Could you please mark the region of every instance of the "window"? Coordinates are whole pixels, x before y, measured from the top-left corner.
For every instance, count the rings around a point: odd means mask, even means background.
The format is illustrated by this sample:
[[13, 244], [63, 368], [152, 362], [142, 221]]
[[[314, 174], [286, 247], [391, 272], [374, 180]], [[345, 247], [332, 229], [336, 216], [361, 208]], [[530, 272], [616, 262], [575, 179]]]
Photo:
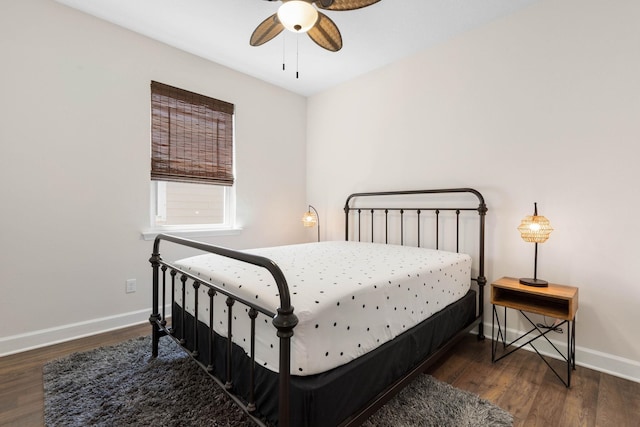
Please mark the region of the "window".
[[227, 187], [216, 185], [208, 185], [166, 181], [156, 181], [155, 186], [155, 226], [205, 225], [225, 225], [231, 222], [226, 216], [226, 208], [229, 204], [227, 197]]
[[233, 228], [233, 196], [234, 173], [233, 162], [234, 146], [233, 129], [234, 105], [229, 103], [153, 81], [151, 85], [151, 105], [152, 115], [151, 138], [151, 178], [152, 182], [151, 207], [152, 228], [159, 229]]

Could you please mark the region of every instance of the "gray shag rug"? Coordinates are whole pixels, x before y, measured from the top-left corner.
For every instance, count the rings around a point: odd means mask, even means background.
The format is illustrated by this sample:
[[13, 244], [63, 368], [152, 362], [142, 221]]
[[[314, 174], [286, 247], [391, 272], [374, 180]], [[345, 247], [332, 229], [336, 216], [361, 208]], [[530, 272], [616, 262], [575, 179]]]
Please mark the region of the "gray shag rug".
[[[127, 341], [117, 345], [75, 354], [46, 364], [43, 369], [45, 398], [45, 425], [50, 426], [193, 426], [250, 426], [254, 425], [226, 394], [170, 339], [161, 339], [159, 358], [150, 358], [151, 343], [150, 336]], [[364, 426], [440, 426], [512, 426], [513, 418], [509, 413], [475, 395], [455, 388], [426, 375], [421, 375], [376, 413], [365, 422]]]

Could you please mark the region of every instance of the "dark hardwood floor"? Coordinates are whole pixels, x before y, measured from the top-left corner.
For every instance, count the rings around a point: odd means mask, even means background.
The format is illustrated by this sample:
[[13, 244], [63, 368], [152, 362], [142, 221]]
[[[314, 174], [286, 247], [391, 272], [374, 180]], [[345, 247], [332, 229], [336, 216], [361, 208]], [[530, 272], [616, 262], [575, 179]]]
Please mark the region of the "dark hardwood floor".
[[86, 351], [103, 346], [112, 345], [134, 337], [150, 334], [150, 326], [148, 322], [140, 325], [50, 346], [0, 358], [0, 426], [23, 426], [27, 427], [44, 425], [44, 398], [42, 366], [48, 362], [75, 352]]
[[[441, 380], [478, 395], [498, 405], [514, 415], [514, 426], [595, 426], [636, 427], [640, 425], [640, 384], [578, 366], [573, 374], [571, 390], [566, 388], [534, 352], [520, 351], [492, 365], [490, 341], [479, 342], [471, 334], [431, 368], [428, 373]], [[151, 327], [147, 324], [124, 329], [0, 358], [0, 426], [43, 426], [44, 403], [42, 367], [46, 362], [71, 353], [117, 343], [127, 339], [148, 334]]]
[[[458, 388], [472, 392], [496, 404], [514, 415], [514, 426], [593, 426], [640, 427], [640, 384], [579, 366], [572, 373], [571, 388], [567, 389], [535, 352], [521, 350], [495, 363], [491, 364], [491, 347], [489, 338], [480, 343], [474, 336], [469, 336], [429, 370], [429, 374]], [[567, 369], [563, 361], [551, 360], [552, 366], [562, 374]]]

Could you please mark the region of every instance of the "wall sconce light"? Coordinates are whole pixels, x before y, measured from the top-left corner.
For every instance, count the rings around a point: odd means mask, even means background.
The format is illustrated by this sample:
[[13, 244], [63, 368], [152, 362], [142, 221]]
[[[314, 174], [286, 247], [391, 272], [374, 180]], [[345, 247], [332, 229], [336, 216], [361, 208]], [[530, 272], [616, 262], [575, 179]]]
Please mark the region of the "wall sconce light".
[[317, 225], [318, 231], [318, 243], [320, 240], [320, 231], [319, 216], [316, 209], [313, 206], [309, 205], [309, 209], [303, 216], [302, 220], [304, 227], [313, 227]]
[[543, 243], [548, 239], [550, 234], [553, 230], [548, 219], [543, 216], [539, 216], [537, 210], [537, 203], [534, 203], [534, 214], [531, 216], [526, 216], [522, 221], [518, 229], [520, 231], [522, 239], [527, 242], [531, 242], [535, 243], [534, 270], [534, 278], [520, 278], [519, 283], [530, 286], [541, 287], [547, 287], [549, 282], [537, 278], [537, 265], [538, 243]]

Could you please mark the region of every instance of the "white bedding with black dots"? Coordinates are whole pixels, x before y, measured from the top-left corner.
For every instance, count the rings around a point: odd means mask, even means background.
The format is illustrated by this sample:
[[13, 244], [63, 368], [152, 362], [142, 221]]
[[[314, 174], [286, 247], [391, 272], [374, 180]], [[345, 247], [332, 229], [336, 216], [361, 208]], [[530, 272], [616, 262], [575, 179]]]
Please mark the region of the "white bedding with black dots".
[[[471, 259], [469, 255], [429, 249], [385, 244], [340, 241], [315, 243], [248, 250], [248, 252], [270, 258], [281, 268], [287, 280], [295, 313], [299, 320], [292, 339], [291, 361], [291, 374], [303, 376], [320, 373], [344, 364], [382, 345], [465, 295], [470, 287]], [[275, 312], [279, 304], [279, 294], [275, 282], [267, 270], [230, 259], [208, 254], [179, 260], [175, 264], [206, 281], [221, 285], [247, 300], [254, 301]], [[274, 372], [278, 371], [278, 337], [269, 317], [259, 314], [256, 324], [256, 361]], [[233, 340], [250, 353], [250, 323], [247, 307], [238, 303], [233, 306]], [[227, 307], [225, 297], [217, 296], [214, 300], [214, 321], [216, 333], [227, 336]], [[200, 286], [198, 319], [209, 324], [209, 299], [206, 286]], [[193, 315], [194, 291], [191, 281], [187, 281], [185, 304], [181, 303], [181, 286], [176, 286], [175, 297], [177, 302]]]

